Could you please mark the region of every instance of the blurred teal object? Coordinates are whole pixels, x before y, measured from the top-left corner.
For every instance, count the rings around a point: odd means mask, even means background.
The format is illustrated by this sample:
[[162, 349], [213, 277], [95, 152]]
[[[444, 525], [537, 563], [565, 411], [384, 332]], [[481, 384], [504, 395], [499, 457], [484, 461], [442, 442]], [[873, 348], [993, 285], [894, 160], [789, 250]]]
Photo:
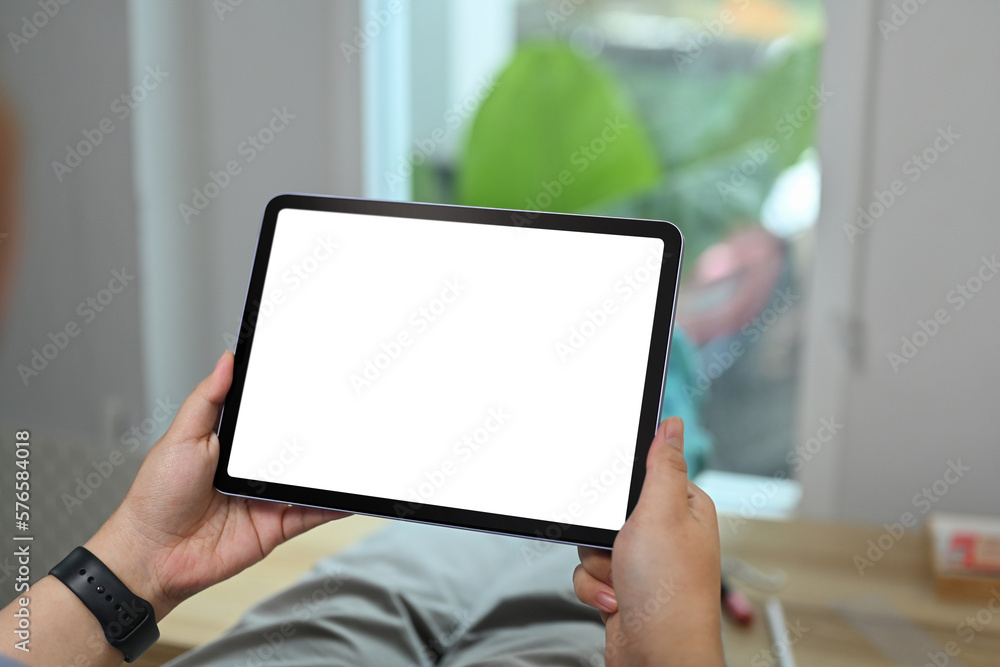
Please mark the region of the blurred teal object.
[[672, 340], [666, 380], [663, 397], [661, 420], [674, 416], [680, 417], [684, 420], [685, 432], [684, 445], [689, 477], [693, 478], [706, 467], [712, 448], [711, 436], [702, 424], [700, 417], [700, 408], [704, 397], [690, 391], [685, 392], [685, 387], [695, 386], [698, 372], [701, 366], [701, 357], [698, 351], [679, 328], [675, 328]]

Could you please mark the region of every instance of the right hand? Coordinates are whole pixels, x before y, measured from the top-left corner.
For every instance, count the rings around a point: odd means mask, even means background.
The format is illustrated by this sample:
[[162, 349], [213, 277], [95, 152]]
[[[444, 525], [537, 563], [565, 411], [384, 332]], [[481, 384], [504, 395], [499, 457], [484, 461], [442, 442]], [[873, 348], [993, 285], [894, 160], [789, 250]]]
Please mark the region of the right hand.
[[689, 665], [701, 667], [724, 664], [721, 642], [720, 569], [719, 533], [714, 505], [710, 498], [687, 478], [687, 468], [683, 453], [683, 422], [675, 416], [661, 423], [648, 454], [645, 482], [637, 505], [619, 533], [612, 552], [584, 547], [579, 548], [581, 563], [574, 573], [574, 585], [579, 600], [600, 610], [606, 625], [606, 660], [608, 665]]

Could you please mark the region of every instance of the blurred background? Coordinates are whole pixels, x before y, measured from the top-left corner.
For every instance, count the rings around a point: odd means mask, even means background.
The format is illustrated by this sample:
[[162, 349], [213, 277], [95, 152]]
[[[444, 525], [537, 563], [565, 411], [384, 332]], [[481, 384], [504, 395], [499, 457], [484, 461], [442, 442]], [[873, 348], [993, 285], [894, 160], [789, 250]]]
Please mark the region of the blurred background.
[[[692, 460], [722, 508], [749, 518], [793, 514], [878, 523], [897, 519], [956, 460], [973, 470], [934, 502], [935, 509], [985, 513], [1000, 508], [1000, 456], [994, 422], [1000, 359], [995, 347], [1000, 281], [991, 282], [1000, 238], [991, 186], [1000, 135], [995, 126], [998, 6], [973, 0], [897, 6], [887, 0], [551, 0], [131, 1], [68, 2], [35, 0], [0, 4], [3, 174], [0, 271], [8, 286], [0, 336], [0, 442], [8, 453], [16, 430], [32, 431], [36, 562], [54, 562], [98, 527], [123, 496], [143, 455], [165, 429], [181, 401], [235, 338], [261, 212], [272, 195], [286, 191], [655, 218], [676, 222], [687, 239], [669, 403], [688, 417], [699, 441]], [[2, 461], [1, 497], [11, 496], [10, 457]]]

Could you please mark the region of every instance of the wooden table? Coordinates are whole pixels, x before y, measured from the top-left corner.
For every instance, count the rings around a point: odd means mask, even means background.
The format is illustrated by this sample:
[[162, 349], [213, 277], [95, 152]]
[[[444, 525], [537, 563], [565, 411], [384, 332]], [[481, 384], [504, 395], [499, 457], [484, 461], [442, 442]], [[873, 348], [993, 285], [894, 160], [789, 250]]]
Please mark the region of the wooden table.
[[[794, 657], [800, 667], [855, 666], [889, 667], [899, 665], [918, 667], [935, 664], [928, 652], [943, 665], [1000, 666], [1000, 613], [989, 612], [990, 597], [964, 602], [948, 602], [935, 598], [926, 536], [920, 532], [909, 532], [896, 541], [879, 527], [823, 523], [799, 520], [778, 522], [732, 520], [724, 516], [719, 518], [723, 556], [737, 556], [761, 569], [780, 568], [787, 574], [787, 585], [775, 595], [783, 602], [788, 623], [805, 630], [797, 640], [792, 633]], [[776, 665], [766, 624], [760, 613], [758, 621], [747, 631], [725, 621], [725, 646], [729, 667]], [[759, 613], [766, 596], [734, 583], [754, 601]], [[874, 549], [869, 560], [870, 539], [877, 547], [881, 535], [883, 547], [891, 545], [881, 556]], [[979, 632], [963, 622], [980, 614]], [[875, 645], [881, 635], [895, 661]], [[953, 641], [956, 656], [936, 653]], [[1000, 610], [1000, 588], [993, 608]], [[855, 563], [855, 555], [873, 564]]]
[[[775, 595], [783, 602], [788, 622], [802, 634], [796, 638], [793, 632], [793, 651], [799, 667], [856, 666], [935, 665], [922, 649], [943, 650], [949, 641], [960, 651], [956, 657], [937, 655], [940, 665], [1000, 666], [1000, 615], [988, 611], [989, 598], [964, 602], [943, 602], [934, 597], [925, 538], [920, 532], [905, 534], [860, 576], [853, 556], [866, 557], [870, 540], [877, 541], [884, 531], [878, 527], [823, 523], [801, 520], [779, 522], [731, 520], [723, 515], [719, 522], [724, 556], [736, 556], [764, 571], [778, 567], [787, 574], [787, 585]], [[153, 666], [223, 633], [249, 606], [289, 585], [320, 559], [386, 524], [383, 520], [357, 516], [323, 526], [278, 548], [271, 556], [240, 575], [185, 602], [161, 623], [161, 641], [138, 665]], [[758, 620], [747, 631], [724, 621], [724, 639], [729, 667], [764, 667], [777, 665], [762, 610], [765, 596], [736, 581], [733, 586], [746, 592], [758, 609]], [[967, 625], [960, 634], [959, 625], [978, 614], [984, 623], [977, 632]], [[875, 645], [885, 641], [890, 657]], [[1000, 610], [1000, 589], [994, 607]]]

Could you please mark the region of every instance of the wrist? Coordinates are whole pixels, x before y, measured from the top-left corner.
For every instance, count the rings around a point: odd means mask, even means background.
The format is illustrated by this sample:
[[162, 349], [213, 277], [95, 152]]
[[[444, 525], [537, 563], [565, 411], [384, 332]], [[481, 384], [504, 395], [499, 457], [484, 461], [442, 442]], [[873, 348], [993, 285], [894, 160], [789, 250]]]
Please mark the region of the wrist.
[[632, 652], [633, 660], [631, 664], [653, 666], [667, 664], [678, 667], [725, 667], [724, 654], [720, 636], [697, 636], [687, 635], [678, 638], [671, 640], [661, 638], [638, 647]]
[[155, 562], [155, 550], [142, 542], [141, 536], [137, 532], [119, 524], [119, 512], [116, 512], [84, 546], [106, 565], [132, 593], [150, 603], [155, 613], [156, 621], [160, 620], [177, 605], [165, 594], [156, 571]]
[[712, 607], [698, 608], [694, 606], [687, 608], [683, 614], [672, 614], [658, 623], [656, 628], [650, 628], [637, 636], [629, 651], [636, 665], [662, 665], [669, 657], [669, 664], [681, 667], [723, 667], [725, 663], [721, 637], [721, 606], [716, 602]]

